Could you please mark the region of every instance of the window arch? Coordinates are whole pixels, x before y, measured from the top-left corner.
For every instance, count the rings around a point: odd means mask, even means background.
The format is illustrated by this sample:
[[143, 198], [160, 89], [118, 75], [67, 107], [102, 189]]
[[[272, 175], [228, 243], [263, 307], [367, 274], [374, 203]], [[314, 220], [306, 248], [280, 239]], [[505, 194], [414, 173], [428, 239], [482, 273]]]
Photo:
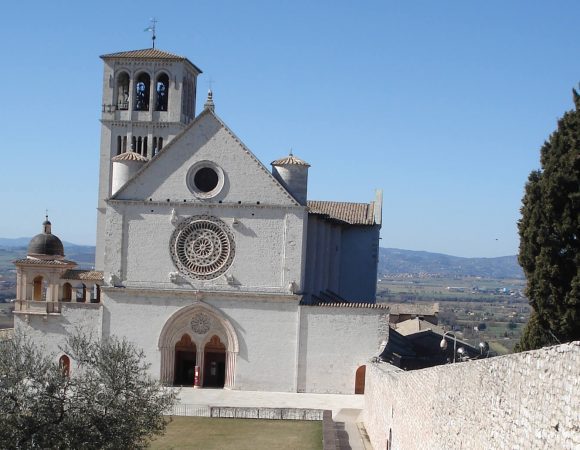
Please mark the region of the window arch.
[[128, 110], [129, 102], [129, 89], [130, 81], [129, 76], [127, 72], [121, 72], [117, 77], [116, 92], [117, 100], [117, 109], [122, 110]]
[[135, 90], [135, 111], [149, 111], [150, 82], [150, 78], [149, 74], [145, 73], [141, 73], [136, 79]]
[[66, 377], [70, 377], [70, 358], [66, 355], [62, 355], [59, 359], [59, 367], [62, 372]]
[[155, 111], [167, 111], [168, 107], [169, 85], [169, 79], [168, 74], [162, 73], [157, 78], [155, 86], [156, 93], [156, 102]]
[[144, 137], [143, 138], [143, 143], [142, 156], [147, 157], [148, 149], [148, 137], [146, 136]]
[[120, 155], [122, 152], [122, 138], [121, 136], [117, 136], [117, 155]]
[[136, 150], [138, 154], [142, 154], [142, 138], [140, 135], [137, 139], [137, 148]]

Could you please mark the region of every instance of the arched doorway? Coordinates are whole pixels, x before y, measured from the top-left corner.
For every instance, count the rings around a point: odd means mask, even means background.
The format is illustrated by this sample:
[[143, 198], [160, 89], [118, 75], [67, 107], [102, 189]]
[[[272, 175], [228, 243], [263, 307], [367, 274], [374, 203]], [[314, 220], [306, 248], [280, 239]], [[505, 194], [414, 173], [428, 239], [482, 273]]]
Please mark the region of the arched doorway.
[[[239, 346], [237, 334], [233, 326], [220, 310], [199, 300], [195, 304], [184, 307], [176, 311], [166, 322], [159, 336], [158, 346], [160, 353], [160, 380], [164, 383], [169, 385], [175, 383], [177, 365], [176, 361], [177, 355], [177, 344], [186, 333], [196, 348], [195, 362], [199, 368], [200, 385], [204, 387], [222, 387], [228, 389], [235, 388], [236, 363]], [[206, 370], [209, 377], [205, 381]]]
[[355, 394], [364, 394], [365, 388], [366, 365], [364, 365], [359, 367], [356, 371], [355, 380]]
[[67, 282], [68, 283], [64, 283], [63, 288], [63, 296], [62, 301], [66, 302], [70, 302], [72, 299], [72, 288], [71, 284]]
[[67, 377], [70, 375], [70, 358], [66, 355], [62, 355], [59, 359], [59, 367], [63, 374]]
[[175, 360], [174, 385], [193, 386], [194, 382], [196, 359], [197, 354], [195, 345], [188, 334], [184, 334], [175, 346]]
[[204, 368], [203, 387], [210, 387], [223, 388], [225, 383], [226, 348], [217, 335], [213, 335], [210, 340], [205, 346], [204, 351]]

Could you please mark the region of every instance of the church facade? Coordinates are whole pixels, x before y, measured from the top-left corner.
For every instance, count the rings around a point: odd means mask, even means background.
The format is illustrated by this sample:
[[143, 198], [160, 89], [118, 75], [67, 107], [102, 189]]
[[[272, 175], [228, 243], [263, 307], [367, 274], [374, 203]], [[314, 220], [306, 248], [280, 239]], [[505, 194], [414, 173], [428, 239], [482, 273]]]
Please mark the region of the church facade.
[[16, 262], [18, 280], [15, 326], [60, 358], [67, 358], [60, 349], [67, 335], [80, 328], [102, 338], [113, 335], [127, 338], [145, 351], [152, 375], [171, 385], [291, 392], [347, 393], [359, 392], [365, 364], [378, 353], [388, 333], [388, 311], [375, 303], [378, 251], [382, 201], [380, 191], [369, 204], [308, 200], [308, 163], [291, 154], [272, 162], [269, 171], [216, 114], [211, 91], [200, 114], [195, 112], [197, 80], [201, 70], [184, 57], [155, 49], [114, 53], [102, 56], [104, 62], [102, 124], [95, 270], [80, 270], [64, 257], [64, 250], [47, 219], [40, 234], [31, 241], [27, 258]]

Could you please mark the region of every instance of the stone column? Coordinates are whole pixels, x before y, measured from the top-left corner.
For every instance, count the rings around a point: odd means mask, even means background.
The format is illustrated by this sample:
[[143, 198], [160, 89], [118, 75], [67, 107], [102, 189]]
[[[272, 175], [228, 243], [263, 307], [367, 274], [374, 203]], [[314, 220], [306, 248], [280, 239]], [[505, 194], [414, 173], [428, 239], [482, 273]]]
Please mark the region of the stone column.
[[174, 380], [175, 351], [172, 348], [164, 347], [161, 350], [161, 372], [160, 376], [161, 382], [168, 385], [172, 385]]
[[237, 353], [230, 351], [226, 351], [226, 376], [224, 388], [227, 389], [234, 389], [235, 385], [235, 370]]
[[204, 367], [205, 353], [204, 348], [200, 347], [196, 349], [196, 365], [199, 366], [200, 372], [199, 382], [199, 386], [197, 387], [203, 387], [204, 385]]

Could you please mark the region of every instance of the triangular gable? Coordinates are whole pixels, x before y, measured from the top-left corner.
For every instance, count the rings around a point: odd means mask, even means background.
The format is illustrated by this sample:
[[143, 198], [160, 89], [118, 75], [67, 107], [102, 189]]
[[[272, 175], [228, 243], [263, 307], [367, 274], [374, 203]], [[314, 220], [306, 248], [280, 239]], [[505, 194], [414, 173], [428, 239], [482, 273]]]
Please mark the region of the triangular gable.
[[[298, 202], [292, 196], [273, 176], [270, 172], [218, 117], [211, 110], [206, 109], [181, 133], [168, 144], [111, 198], [122, 200], [185, 201], [214, 202], [252, 204], [297, 206]], [[222, 191], [215, 197], [209, 200], [197, 200], [188, 187], [186, 179], [188, 171], [196, 162], [210, 160], [223, 170], [225, 181]]]

